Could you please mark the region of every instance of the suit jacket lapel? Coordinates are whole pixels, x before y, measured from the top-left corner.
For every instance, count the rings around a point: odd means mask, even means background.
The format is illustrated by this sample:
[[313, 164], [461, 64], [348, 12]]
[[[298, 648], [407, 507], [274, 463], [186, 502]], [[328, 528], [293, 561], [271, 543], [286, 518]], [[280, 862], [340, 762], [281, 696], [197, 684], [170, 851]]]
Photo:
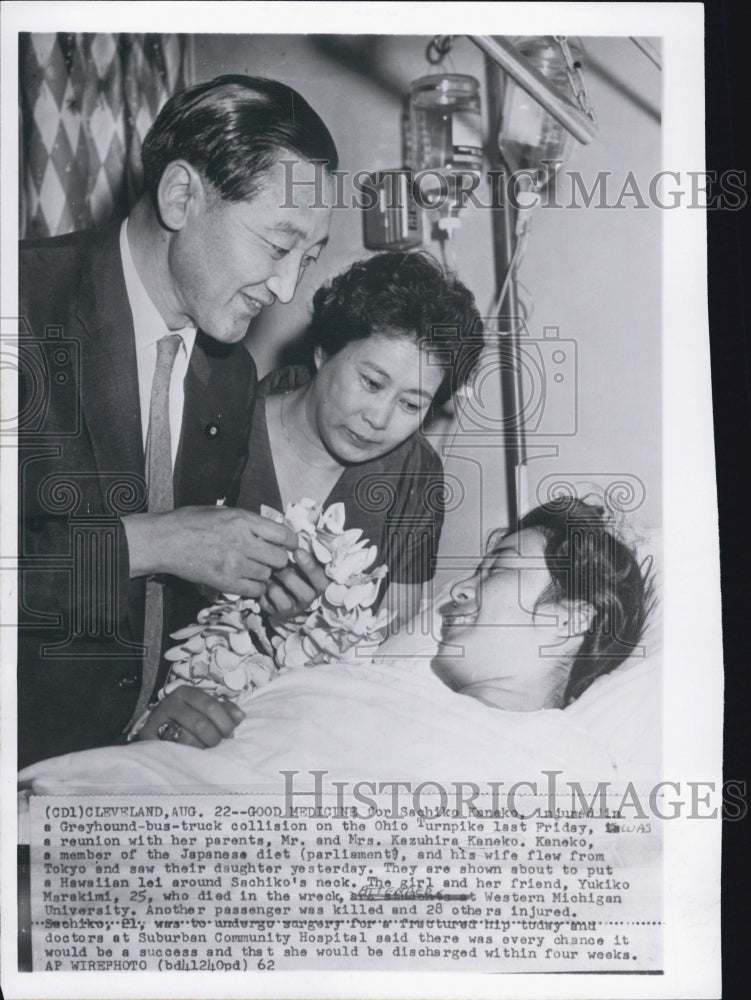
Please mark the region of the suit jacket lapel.
[[[119, 249], [119, 225], [113, 225], [92, 241], [90, 253], [83, 270], [75, 311], [81, 328], [81, 401], [91, 438], [97, 473], [145, 475], [135, 341], [131, 311], [126, 292]], [[225, 493], [246, 439], [255, 385], [255, 369], [244, 348], [217, 344], [199, 330], [186, 377], [182, 431], [174, 474], [175, 506], [191, 503], [212, 504]]]
[[77, 302], [77, 315], [83, 331], [81, 346], [82, 381], [81, 390], [82, 404], [93, 447], [97, 472], [132, 473], [145, 476], [135, 344], [132, 317], [125, 287], [119, 248], [119, 224], [107, 228], [93, 244], [83, 271]]

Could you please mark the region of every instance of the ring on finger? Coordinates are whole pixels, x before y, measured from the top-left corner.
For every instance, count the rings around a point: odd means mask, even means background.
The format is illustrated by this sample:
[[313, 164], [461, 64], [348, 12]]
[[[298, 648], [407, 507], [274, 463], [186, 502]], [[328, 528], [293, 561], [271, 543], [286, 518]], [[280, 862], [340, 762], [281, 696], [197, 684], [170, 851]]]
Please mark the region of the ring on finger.
[[171, 719], [160, 725], [157, 730], [157, 736], [159, 740], [171, 742], [179, 742], [182, 735], [183, 729], [179, 723]]

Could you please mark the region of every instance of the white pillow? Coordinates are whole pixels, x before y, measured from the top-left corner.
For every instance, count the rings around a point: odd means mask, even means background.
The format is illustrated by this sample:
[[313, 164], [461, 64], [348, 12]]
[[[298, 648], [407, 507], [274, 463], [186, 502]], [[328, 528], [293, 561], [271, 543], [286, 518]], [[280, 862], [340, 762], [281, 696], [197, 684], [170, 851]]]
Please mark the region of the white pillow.
[[654, 604], [646, 630], [639, 647], [614, 671], [597, 679], [572, 705], [565, 709], [566, 715], [610, 748], [617, 760], [633, 767], [635, 780], [642, 765], [657, 766], [661, 758], [662, 728], [662, 619], [660, 595], [662, 580], [662, 539], [660, 531], [649, 530], [636, 548], [642, 566], [646, 558], [651, 560], [650, 574], [654, 590]]

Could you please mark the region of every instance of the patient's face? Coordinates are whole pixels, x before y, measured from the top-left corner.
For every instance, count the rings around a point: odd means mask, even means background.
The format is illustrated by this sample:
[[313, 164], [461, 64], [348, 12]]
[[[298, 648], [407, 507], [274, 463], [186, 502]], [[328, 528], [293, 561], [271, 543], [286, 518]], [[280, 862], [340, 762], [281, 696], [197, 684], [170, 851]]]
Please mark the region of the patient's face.
[[552, 581], [544, 560], [544, 538], [538, 531], [529, 529], [509, 536], [501, 542], [494, 554], [485, 557], [475, 574], [452, 588], [452, 600], [440, 609], [443, 619], [442, 639], [432, 669], [447, 685], [460, 693], [470, 695], [497, 707], [515, 711], [528, 711], [559, 706], [569, 670], [561, 666], [561, 635], [565, 630], [565, 609], [547, 604], [535, 608], [540, 596]]

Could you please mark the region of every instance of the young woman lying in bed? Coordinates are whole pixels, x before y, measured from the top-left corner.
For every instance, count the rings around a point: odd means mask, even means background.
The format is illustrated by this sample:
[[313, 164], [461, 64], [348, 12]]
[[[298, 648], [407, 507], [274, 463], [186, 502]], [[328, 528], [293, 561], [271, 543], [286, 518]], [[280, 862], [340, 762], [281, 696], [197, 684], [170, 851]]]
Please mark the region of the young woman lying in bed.
[[452, 689], [503, 709], [518, 711], [565, 707], [574, 701], [599, 677], [617, 668], [641, 641], [651, 604], [651, 581], [640, 569], [633, 551], [608, 528], [603, 510], [580, 500], [565, 498], [556, 504], [538, 507], [521, 519], [518, 531], [491, 539], [487, 554], [473, 576], [451, 588], [451, 602], [442, 608], [443, 622], [442, 640], [433, 664], [434, 671]]
[[[642, 573], [632, 550], [612, 533], [603, 509], [569, 497], [550, 505], [538, 507], [522, 519], [516, 532], [492, 535], [487, 553], [472, 576], [452, 586], [449, 599], [438, 608], [442, 619], [440, 643], [431, 665], [435, 674], [452, 690], [510, 712], [566, 707], [581, 695], [596, 678], [615, 669], [640, 642], [648, 615], [651, 585]], [[219, 712], [214, 724], [210, 707], [195, 715], [195, 726], [180, 724], [165, 737], [171, 741], [195, 747], [211, 747], [231, 734]], [[166, 738], [153, 726], [147, 724], [138, 739]], [[199, 693], [187, 688], [185, 695], [194, 697]]]
[[531, 511], [514, 532], [494, 537], [474, 575], [456, 584], [438, 609], [443, 619], [437, 649], [406, 649], [404, 635], [388, 640], [371, 660], [360, 658], [289, 671], [240, 701], [245, 717], [227, 740], [219, 730], [181, 731], [179, 742], [144, 740], [51, 759], [29, 767], [19, 777], [35, 791], [222, 788], [232, 790], [271, 784], [278, 789], [282, 770], [300, 774], [300, 785], [311, 786], [307, 770], [320, 769], [330, 777], [473, 778], [511, 774], [528, 776], [541, 768], [555, 768], [577, 777], [652, 774], [659, 765], [660, 664], [644, 634], [652, 599], [651, 575], [642, 571], [632, 550], [615, 536], [602, 509], [573, 499]]

